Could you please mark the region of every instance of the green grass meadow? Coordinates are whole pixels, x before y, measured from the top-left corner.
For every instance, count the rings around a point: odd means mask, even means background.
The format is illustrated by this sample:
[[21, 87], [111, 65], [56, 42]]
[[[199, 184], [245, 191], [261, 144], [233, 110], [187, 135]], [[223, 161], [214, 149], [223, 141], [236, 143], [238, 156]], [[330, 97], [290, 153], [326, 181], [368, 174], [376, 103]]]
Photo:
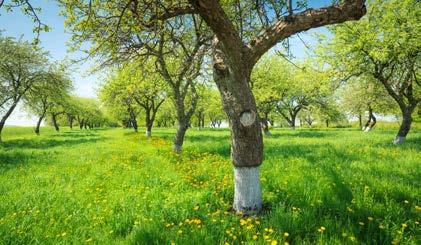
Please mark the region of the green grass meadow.
[[183, 154], [172, 154], [171, 145], [174, 129], [154, 129], [152, 138], [148, 139], [127, 129], [70, 130], [64, 127], [59, 134], [49, 128], [41, 128], [41, 136], [36, 136], [31, 128], [9, 127], [4, 130], [4, 143], [0, 145], [0, 244], [227, 244], [421, 244], [421, 129], [413, 128], [404, 145], [396, 146], [391, 144], [397, 129], [376, 129], [368, 133], [353, 129], [273, 129], [271, 137], [265, 139], [265, 159], [261, 167], [261, 178], [263, 190], [264, 211], [257, 217], [243, 217], [232, 212], [233, 186], [232, 166], [229, 158], [230, 146], [229, 131], [225, 129], [188, 129]]

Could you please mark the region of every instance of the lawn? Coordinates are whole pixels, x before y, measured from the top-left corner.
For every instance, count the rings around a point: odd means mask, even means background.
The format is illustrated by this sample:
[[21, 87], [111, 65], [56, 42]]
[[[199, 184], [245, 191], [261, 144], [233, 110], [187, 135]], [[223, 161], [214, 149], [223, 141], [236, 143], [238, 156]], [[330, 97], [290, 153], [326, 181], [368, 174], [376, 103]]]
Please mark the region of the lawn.
[[174, 129], [155, 129], [151, 139], [124, 129], [102, 129], [86, 131], [64, 129], [59, 134], [48, 128], [42, 128], [40, 136], [35, 136], [30, 128], [5, 128], [3, 139], [6, 141], [0, 146], [0, 244], [67, 243], [124, 244], [255, 244], [315, 244], [346, 244], [357, 243], [380, 244], [421, 244], [421, 129], [416, 129], [410, 133], [405, 145], [397, 146], [390, 144], [397, 130], [377, 129], [367, 134], [353, 129], [308, 130], [275, 129], [271, 137], [265, 139], [265, 160], [260, 170], [263, 190], [264, 210], [258, 217], [243, 217], [232, 212], [233, 186], [232, 168], [229, 158], [229, 130], [188, 130], [183, 154], [173, 154], [170, 147]]

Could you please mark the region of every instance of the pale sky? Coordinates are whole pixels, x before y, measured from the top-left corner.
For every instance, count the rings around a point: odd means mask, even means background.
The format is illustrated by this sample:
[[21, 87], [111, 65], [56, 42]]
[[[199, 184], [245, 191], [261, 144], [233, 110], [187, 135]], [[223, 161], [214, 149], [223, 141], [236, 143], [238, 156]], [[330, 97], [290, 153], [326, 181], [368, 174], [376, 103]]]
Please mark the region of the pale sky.
[[[81, 57], [81, 53], [68, 53], [66, 43], [69, 39], [70, 35], [64, 31], [64, 17], [59, 15], [59, 8], [54, 0], [33, 0], [34, 7], [41, 7], [42, 11], [39, 16], [43, 22], [51, 27], [51, 31], [47, 33], [41, 33], [40, 38], [42, 47], [46, 50], [50, 52], [51, 57], [51, 61], [61, 60], [67, 58], [77, 58]], [[28, 16], [23, 15], [19, 9], [15, 9], [13, 13], [6, 13], [3, 7], [0, 10], [0, 30], [2, 30], [4, 36], [9, 36], [31, 40], [35, 37], [32, 30], [34, 24]], [[77, 70], [71, 72], [75, 90], [74, 93], [83, 97], [96, 97], [96, 90], [99, 83], [99, 74], [89, 75], [88, 71], [92, 64], [86, 63], [79, 64]], [[10, 125], [31, 126], [35, 124], [36, 119], [24, 111], [19, 105], [6, 122], [6, 125]], [[307, 49], [303, 43], [299, 38], [296, 37], [291, 39], [291, 47], [292, 52], [296, 57], [300, 58], [304, 57]], [[316, 7], [328, 5], [332, 0], [318, 0], [314, 1], [308, 0], [312, 7]], [[305, 42], [310, 44], [314, 43], [314, 38], [309, 34], [300, 34], [300, 36]], [[326, 32], [326, 29], [320, 28], [316, 30]]]

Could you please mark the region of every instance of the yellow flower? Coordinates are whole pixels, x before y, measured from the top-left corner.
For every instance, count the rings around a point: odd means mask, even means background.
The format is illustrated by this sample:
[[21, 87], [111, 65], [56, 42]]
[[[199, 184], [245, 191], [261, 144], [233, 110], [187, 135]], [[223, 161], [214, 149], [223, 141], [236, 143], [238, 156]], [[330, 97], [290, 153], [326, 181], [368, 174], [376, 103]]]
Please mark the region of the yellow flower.
[[242, 225], [242, 226], [247, 224], [247, 221], [243, 219], [240, 219], [240, 225]]
[[403, 223], [402, 226], [402, 227], [404, 230], [407, 226], [407, 224]]
[[184, 232], [182, 230], [178, 230], [178, 234], [182, 235], [181, 234]]
[[289, 243], [288, 242], [284, 242], [284, 245], [289, 245]]
[[372, 216], [371, 218], [369, 215], [368, 219], [369, 221], [373, 221], [374, 220]]
[[421, 211], [421, 207], [417, 205], [415, 207], [416, 211]]
[[275, 240], [274, 239], [271, 243], [271, 245], [277, 245], [279, 243]]
[[380, 229], [385, 229], [385, 226], [381, 224], [379, 226]]
[[268, 230], [269, 233], [272, 233], [273, 231], [272, 227], [271, 229], [270, 227]]
[[404, 200], [404, 203], [407, 204], [410, 202], [408, 200]]
[[199, 210], [200, 206], [198, 205], [197, 205], [193, 208], [195, 211]]
[[286, 231], [284, 234], [284, 237], [288, 237], [289, 235], [288, 231], [287, 233]]
[[253, 235], [253, 240], [257, 240], [258, 236], [257, 235]]
[[88, 238], [90, 239], [85, 240], [85, 242], [90, 242], [94, 239], [92, 238]]

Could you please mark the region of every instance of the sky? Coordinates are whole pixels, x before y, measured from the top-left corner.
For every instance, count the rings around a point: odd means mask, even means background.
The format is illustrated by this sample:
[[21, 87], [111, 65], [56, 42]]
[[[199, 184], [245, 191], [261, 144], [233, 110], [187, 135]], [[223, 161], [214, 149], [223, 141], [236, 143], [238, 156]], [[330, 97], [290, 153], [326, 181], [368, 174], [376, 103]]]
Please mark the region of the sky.
[[[34, 7], [39, 7], [43, 10], [39, 15], [40, 19], [51, 28], [51, 32], [44, 32], [40, 34], [41, 46], [50, 53], [51, 61], [58, 61], [66, 58], [75, 59], [82, 57], [81, 53], [68, 53], [67, 43], [70, 38], [70, 34], [65, 32], [64, 23], [64, 17], [59, 15], [60, 9], [54, 0], [32, 0]], [[19, 9], [15, 9], [13, 13], [6, 13], [3, 7], [0, 10], [0, 30], [2, 30], [2, 35], [7, 36], [11, 36], [17, 38], [21, 37], [26, 40], [32, 40], [35, 36], [32, 30], [35, 25], [28, 16], [23, 15]], [[100, 74], [89, 74], [89, 69], [93, 64], [86, 62], [77, 65], [77, 69], [72, 71], [71, 77], [74, 83], [74, 93], [79, 96], [84, 97], [97, 98], [96, 91], [100, 81]], [[311, 31], [306, 33], [300, 34], [302, 41], [297, 37], [291, 38], [290, 41], [292, 54], [298, 58], [303, 58], [308, 50], [303, 43], [313, 44], [315, 40], [312, 35], [315, 31]], [[30, 115], [24, 111], [20, 104], [6, 122], [6, 125], [30, 126], [35, 124], [36, 118]], [[309, 0], [309, 7], [317, 7], [330, 5], [331, 0]], [[318, 28], [316, 31], [326, 32], [326, 28]], [[11, 0], [5, 0], [6, 3]]]

